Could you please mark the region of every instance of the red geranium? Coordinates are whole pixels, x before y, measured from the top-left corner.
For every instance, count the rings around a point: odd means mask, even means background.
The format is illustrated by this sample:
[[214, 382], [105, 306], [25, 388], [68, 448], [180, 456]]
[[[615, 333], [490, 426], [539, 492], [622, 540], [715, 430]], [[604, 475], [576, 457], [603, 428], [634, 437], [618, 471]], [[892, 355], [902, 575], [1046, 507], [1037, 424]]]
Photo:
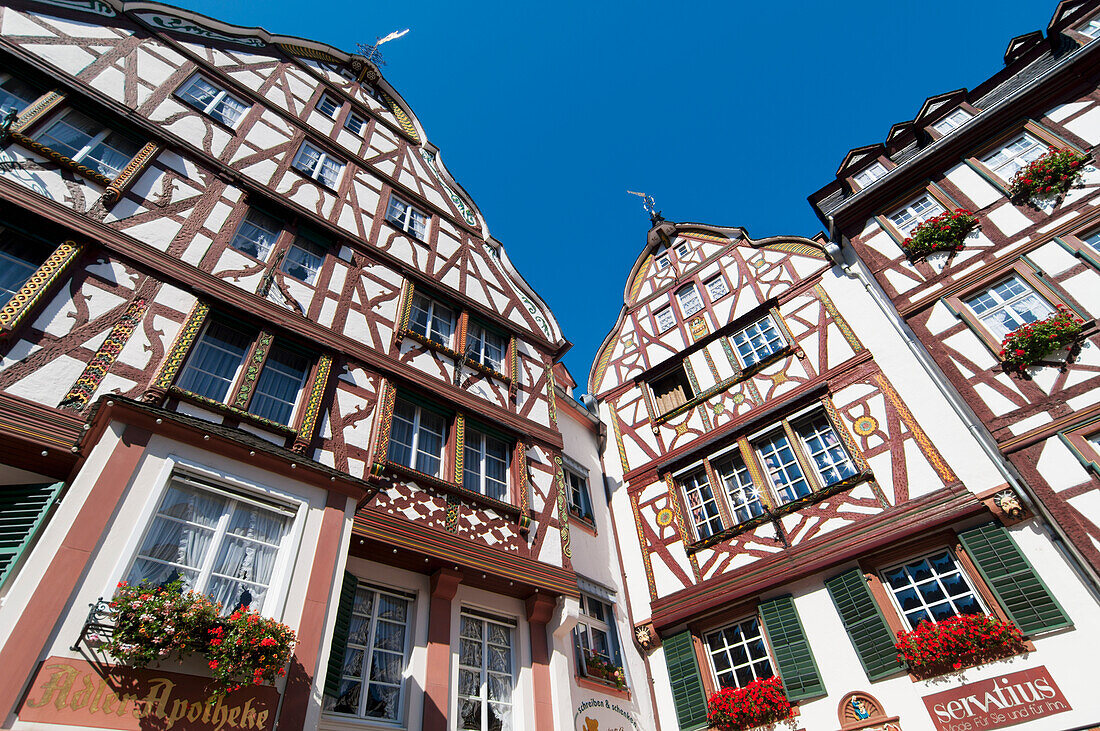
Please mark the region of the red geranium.
[[1009, 185], [1009, 197], [1019, 204], [1036, 198], [1059, 198], [1070, 190], [1082, 174], [1082, 167], [1088, 161], [1088, 156], [1073, 150], [1050, 147], [1048, 152], [1017, 172]]
[[1023, 325], [1005, 336], [1000, 354], [1005, 370], [1009, 372], [1023, 373], [1026, 368], [1037, 363], [1052, 351], [1074, 346], [1082, 335], [1084, 321], [1063, 305], [1059, 305], [1055, 314], [1043, 320]]
[[710, 695], [708, 699], [708, 721], [711, 727], [724, 731], [736, 731], [770, 724], [790, 718], [792, 714], [792, 708], [779, 677], [753, 681], [742, 688], [724, 688]]
[[965, 209], [959, 208], [921, 222], [912, 231], [910, 237], [903, 241], [902, 247], [909, 259], [916, 260], [938, 251], [955, 251], [963, 248], [963, 243], [968, 234], [978, 226], [978, 220], [973, 213]]
[[898, 633], [895, 645], [900, 658], [915, 674], [928, 677], [1018, 654], [1026, 650], [1020, 630], [1012, 623], [991, 615], [976, 614], [958, 616], [935, 622], [923, 621], [912, 631]]

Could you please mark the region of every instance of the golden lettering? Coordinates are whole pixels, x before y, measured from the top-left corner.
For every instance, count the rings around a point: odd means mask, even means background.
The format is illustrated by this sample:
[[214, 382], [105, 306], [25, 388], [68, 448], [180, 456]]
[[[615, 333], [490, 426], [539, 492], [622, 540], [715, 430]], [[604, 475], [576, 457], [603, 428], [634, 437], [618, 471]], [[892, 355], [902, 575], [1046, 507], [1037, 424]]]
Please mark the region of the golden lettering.
[[200, 701], [193, 701], [187, 715], [188, 721], [194, 723], [198, 721], [202, 714], [204, 704]]
[[79, 710], [91, 703], [97, 689], [92, 677], [86, 673], [80, 676], [83, 687], [73, 695], [68, 705], [74, 711]]
[[225, 696], [218, 696], [216, 703], [213, 707], [212, 712], [212, 719], [210, 722], [215, 725], [215, 731], [220, 731], [222, 727], [226, 722], [228, 717], [228, 708], [222, 702]]
[[172, 711], [167, 717], [166, 728], [171, 729], [177, 721], [181, 720], [186, 716], [189, 704], [186, 700], [180, 700], [178, 699], [173, 702]]
[[252, 702], [250, 697], [246, 702], [243, 709], [241, 719], [241, 727], [248, 728], [255, 728], [256, 712], [251, 706]]
[[43, 670], [53, 670], [48, 681], [42, 689], [42, 696], [36, 701], [28, 700], [27, 705], [32, 708], [44, 706], [55, 696], [54, 702], [59, 711], [64, 709], [76, 673], [76, 669], [66, 665], [55, 664], [46, 666]]
[[147, 705], [146, 715], [152, 714], [159, 718], [166, 718], [166, 708], [175, 684], [166, 678], [160, 677], [154, 678], [150, 681], [151, 688], [149, 693], [146, 697], [145, 701]]
[[269, 714], [268, 710], [258, 711], [256, 716], [257, 722], [257, 728], [261, 730], [265, 728], [267, 719]]
[[117, 715], [121, 717], [121, 716], [125, 715], [130, 706], [131, 703], [137, 701], [137, 696], [132, 694], [123, 694], [120, 703]]
[[235, 728], [238, 724], [238, 720], [241, 712], [241, 708], [239, 706], [235, 706], [230, 710], [229, 715], [229, 724]]
[[100, 679], [95, 693], [89, 706], [88, 713], [95, 713], [99, 711], [101, 698], [106, 689], [106, 685], [104, 681]]

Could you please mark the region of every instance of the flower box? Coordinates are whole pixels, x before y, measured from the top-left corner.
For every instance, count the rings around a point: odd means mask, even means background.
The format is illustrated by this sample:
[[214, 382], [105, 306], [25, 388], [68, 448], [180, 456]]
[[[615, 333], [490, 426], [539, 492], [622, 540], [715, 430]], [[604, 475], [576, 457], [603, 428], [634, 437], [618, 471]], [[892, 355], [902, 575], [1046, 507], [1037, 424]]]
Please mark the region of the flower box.
[[1023, 374], [1026, 368], [1037, 364], [1052, 353], [1062, 350], [1067, 350], [1067, 357], [1072, 357], [1083, 332], [1084, 321], [1063, 305], [1059, 305], [1056, 313], [1046, 319], [1025, 325], [1009, 333], [1002, 342], [1002, 348], [999, 354], [1005, 370], [1011, 373]]
[[929, 678], [1019, 654], [1027, 649], [1020, 630], [1012, 623], [992, 615], [976, 614], [957, 616], [937, 622], [922, 621], [913, 631], [898, 633], [895, 646], [899, 653], [899, 659], [907, 664], [913, 674], [922, 678]]
[[1046, 198], [1057, 199], [1065, 195], [1079, 179], [1088, 156], [1070, 149], [1060, 149], [1051, 146], [1048, 152], [1041, 157], [1031, 162], [1015, 174], [1009, 186], [1009, 198], [1016, 203], [1024, 203]]
[[791, 718], [793, 714], [792, 707], [786, 696], [780, 677], [773, 677], [768, 679], [756, 680], [742, 688], [724, 688], [710, 695], [708, 699], [708, 720], [710, 727], [723, 731], [741, 731], [752, 728], [769, 725]]
[[620, 690], [626, 690], [625, 674], [622, 667], [586, 649], [585, 654], [585, 676], [605, 683]]
[[978, 225], [978, 219], [973, 213], [965, 209], [960, 208], [953, 211], [947, 211], [940, 215], [921, 222], [913, 230], [910, 236], [903, 241], [902, 247], [909, 260], [917, 260], [939, 251], [956, 251], [963, 248], [965, 239]]

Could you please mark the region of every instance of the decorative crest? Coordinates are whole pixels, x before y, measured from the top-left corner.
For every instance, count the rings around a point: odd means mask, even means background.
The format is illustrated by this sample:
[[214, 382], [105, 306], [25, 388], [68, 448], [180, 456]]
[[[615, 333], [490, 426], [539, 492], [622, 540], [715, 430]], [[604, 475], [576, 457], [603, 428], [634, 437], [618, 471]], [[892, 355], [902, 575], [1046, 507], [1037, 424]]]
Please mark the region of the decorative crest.
[[643, 203], [643, 207], [649, 215], [652, 224], [655, 225], [664, 220], [661, 212], [655, 210], [655, 202], [652, 196], [642, 192], [638, 192], [627, 190], [628, 194], [634, 195], [642, 198]]
[[384, 37], [378, 38], [374, 44], [357, 44], [360, 51], [369, 61], [377, 66], [385, 64], [380, 50], [380, 46], [388, 42], [402, 37], [408, 33], [411, 29], [407, 28], [406, 29], [392, 32]]

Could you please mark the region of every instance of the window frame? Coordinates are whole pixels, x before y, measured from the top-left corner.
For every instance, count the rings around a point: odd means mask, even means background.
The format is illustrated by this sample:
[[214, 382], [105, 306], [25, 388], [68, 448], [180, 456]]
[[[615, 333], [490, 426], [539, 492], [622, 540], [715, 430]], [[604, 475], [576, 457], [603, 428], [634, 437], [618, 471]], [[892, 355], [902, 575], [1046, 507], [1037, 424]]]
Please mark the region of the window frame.
[[[493, 500], [510, 504], [512, 500], [512, 461], [515, 448], [515, 440], [510, 440], [494, 430], [485, 428], [479, 424], [467, 419], [461, 447], [463, 451], [463, 472], [461, 485], [466, 490]], [[488, 489], [489, 477], [487, 468], [489, 459], [494, 458], [489, 453], [489, 440], [493, 440], [503, 445], [504, 463], [504, 478], [503, 491], [500, 497], [489, 494]], [[477, 448], [478, 456], [480, 460], [476, 470], [471, 468], [468, 450], [472, 448], [471, 439], [474, 435], [480, 438]], [[466, 486], [466, 473], [476, 474], [479, 489], [475, 491]]]
[[[0, 73], [0, 85], [10, 80], [23, 83], [30, 87], [34, 87], [39, 89], [37, 96], [29, 100], [17, 113], [16, 118], [29, 108], [47, 92], [38, 85], [32, 81], [17, 78], [12, 74], [8, 72]], [[14, 93], [5, 92], [10, 96], [23, 101], [22, 97], [16, 97]], [[4, 117], [4, 113], [0, 111], [0, 118]]]
[[[322, 92], [314, 105], [314, 109], [323, 116], [333, 121], [337, 121], [344, 106], [344, 101], [335, 96], [327, 90]], [[325, 101], [332, 105], [332, 112], [330, 113], [323, 108]]]
[[[674, 293], [674, 297], [679, 308], [682, 317], [686, 320], [697, 315], [706, 310], [706, 304], [698, 287], [697, 283], [693, 280], [677, 288]], [[684, 304], [685, 297], [681, 295], [690, 291], [698, 301], [698, 307], [689, 313]]]
[[1026, 133], [1036, 138], [1045, 154], [1050, 146], [1071, 149], [1078, 152], [1084, 152], [1076, 145], [1071, 143], [1029, 118], [1015, 125], [991, 141], [973, 150], [964, 160], [967, 164], [1004, 195], [1008, 195], [1010, 180], [1005, 181], [984, 163], [982, 158], [1006, 146], [1017, 137]]
[[[355, 135], [361, 137], [365, 137], [365, 131], [369, 123], [369, 115], [363, 114], [352, 107], [346, 116], [343, 123], [342, 127]], [[354, 118], [361, 122], [357, 129], [352, 127], [351, 123]]]
[[1094, 244], [1087, 241], [1090, 237], [1095, 236], [1100, 237], [1100, 221], [1094, 217], [1073, 231], [1055, 238], [1055, 241], [1059, 241], [1073, 253], [1085, 259], [1095, 267], [1100, 269], [1100, 240]]
[[[976, 110], [963, 104], [959, 104], [952, 108], [949, 112], [928, 125], [928, 129], [937, 140], [954, 132], [976, 116]], [[953, 121], [955, 117], [960, 114], [966, 115], [964, 119], [957, 123]], [[948, 124], [953, 125], [946, 129], [941, 129], [942, 126], [947, 126]]]
[[[4, 308], [35, 276], [43, 267], [56, 249], [36, 237], [0, 224], [0, 272], [13, 272], [13, 266], [20, 266], [29, 267], [29, 272], [16, 283], [14, 281], [9, 295], [5, 296], [8, 291], [7, 286], [0, 284], [0, 309]], [[37, 249], [41, 248], [43, 254], [38, 262], [34, 263], [20, 258], [14, 254], [7, 253], [2, 247], [9, 238], [20, 239], [26, 244]]]
[[[41, 121], [29, 135], [29, 139], [42, 148], [55, 153], [68, 161], [68, 165], [85, 177], [90, 177], [96, 182], [108, 184], [118, 179], [126, 168], [141, 152], [143, 144], [125, 133], [102, 121], [100, 117], [87, 114], [81, 109], [69, 104], [63, 103], [57, 111]], [[99, 131], [73, 155], [67, 155], [62, 151], [48, 145], [41, 139], [73, 114], [81, 116], [99, 126]], [[125, 151], [115, 149], [106, 143], [112, 135], [117, 135], [135, 144], [135, 150], [121, 165], [114, 175], [107, 175], [98, 168], [88, 165], [84, 162], [94, 150], [101, 146], [123, 155]], [[102, 162], [93, 158], [91, 162], [98, 163]]]
[[[726, 337], [734, 353], [737, 364], [743, 372], [762, 367], [789, 350], [792, 346], [789, 336], [781, 319], [775, 311], [769, 309], [760, 316], [731, 332]], [[737, 336], [747, 332], [765, 320], [769, 322], [773, 331], [779, 336], [780, 346], [770, 352], [763, 357], [759, 357], [751, 363], [747, 363], [739, 345], [736, 341]], [[751, 340], [747, 338], [747, 342], [751, 345]], [[754, 355], [757, 349], [752, 348]]]
[[[563, 470], [567, 491], [566, 495], [568, 508], [574, 518], [592, 525], [595, 523], [594, 509], [589, 482], [589, 472], [571, 461], [563, 466]], [[580, 493], [582, 504], [578, 505], [574, 493]]]
[[[410, 294], [411, 301], [408, 321], [405, 327], [406, 333], [413, 336], [418, 340], [446, 350], [453, 353], [458, 351], [454, 349], [456, 338], [459, 334], [462, 311], [444, 302], [437, 298], [423, 293], [414, 289]], [[435, 339], [436, 329], [433, 325], [438, 321], [443, 322], [444, 318], [437, 318], [437, 307], [450, 311], [449, 332], [445, 342]], [[419, 310], [426, 313], [427, 319], [424, 325], [426, 331], [422, 333], [412, 327], [416, 324], [419, 328], [419, 323], [414, 323], [413, 310]], [[426, 302], [428, 306], [426, 309], [418, 304], [418, 298]]]
[[880, 224], [895, 240], [899, 245], [912, 234], [912, 229], [905, 231], [894, 221], [894, 216], [903, 211], [908, 209], [922, 198], [926, 197], [933, 203], [939, 206], [941, 210], [928, 217], [917, 221], [913, 226], [914, 228], [924, 221], [939, 215], [956, 207], [940, 189], [932, 184], [928, 184], [897, 201], [893, 204], [885, 208], [886, 212], [878, 216]]
[[[331, 191], [337, 191], [346, 172], [347, 162], [330, 153], [320, 146], [308, 139], [304, 139], [291, 161], [290, 167], [304, 177]], [[316, 164], [312, 172], [299, 166], [307, 148], [311, 149], [317, 153]], [[339, 170], [334, 181], [330, 184], [321, 175], [326, 162], [332, 162], [339, 165]]]
[[[456, 634], [457, 648], [457, 668], [451, 688], [456, 704], [456, 728], [462, 725], [461, 712], [462, 695], [460, 692], [461, 672], [475, 670], [479, 671], [480, 681], [478, 699], [482, 708], [481, 731], [487, 730], [487, 714], [490, 703], [488, 689], [490, 672], [487, 660], [489, 643], [487, 625], [491, 623], [503, 627], [507, 630], [509, 639], [509, 662], [511, 681], [511, 695], [508, 702], [511, 720], [514, 722], [522, 709], [518, 707], [522, 704], [517, 701], [517, 687], [519, 679], [518, 664], [519, 656], [519, 624], [510, 618], [491, 614], [469, 606], [462, 606], [458, 612], [459, 624]], [[463, 639], [462, 630], [462, 620], [467, 617], [480, 622], [482, 626], [480, 643], [482, 650], [481, 657], [482, 665], [477, 668], [462, 665], [461, 643]], [[522, 700], [521, 693], [518, 700]]]
[[[771, 677], [775, 677], [779, 674], [772, 647], [766, 632], [764, 623], [758, 608], [754, 608], [750, 613], [740, 612], [738, 617], [720, 622], [705, 630], [701, 630], [698, 635], [703, 655], [705, 655], [707, 666], [710, 672], [709, 680], [715, 691], [728, 686], [722, 686], [714, 660], [714, 656], [708, 639], [708, 635], [720, 633], [729, 628], [738, 627], [751, 620], [755, 620], [759, 634], [771, 672]], [[749, 665], [756, 680], [754, 665], [761, 661], [751, 661]], [[731, 670], [722, 672], [732, 672], [734, 667], [731, 660]], [[727, 649], [731, 646], [727, 645], [721, 649]], [[735, 688], [744, 687], [735, 684]], [[736, 673], [734, 677], [736, 682]]]
[[[707, 297], [712, 303], [720, 300], [731, 294], [732, 290], [726, 277], [724, 272], [721, 271], [707, 278], [703, 283], [703, 288], [707, 293]], [[720, 294], [715, 296], [711, 285], [716, 282], [720, 282], [725, 291]]]
[[[932, 558], [946, 552], [953, 562], [955, 570], [959, 573], [982, 613], [988, 614], [992, 611], [977, 588], [977, 584], [972, 577], [968, 575], [966, 567], [952, 548], [945, 546], [941, 548], [914, 553], [911, 557], [904, 560], [884, 563], [876, 569], [877, 577], [890, 601], [892, 606], [903, 626], [907, 626], [907, 631], [915, 630], [916, 626], [909, 620], [898, 598], [897, 593], [890, 585], [886, 577], [889, 571], [903, 568], [907, 565]], [[922, 597], [921, 602], [928, 619], [934, 623], [941, 621], [933, 618], [927, 610], [927, 606]], [[940, 574], [936, 573], [935, 578], [939, 578]], [[952, 616], [963, 616], [957, 613]]]
[[[244, 213], [233, 229], [233, 233], [226, 244], [226, 248], [231, 249], [255, 261], [269, 265], [273, 253], [280, 251], [282, 247], [281, 239], [287, 231], [287, 223], [264, 208], [247, 204], [244, 209]], [[270, 246], [262, 256], [254, 255], [233, 245], [241, 234], [241, 230], [246, 223], [265, 232], [275, 234]], [[278, 225], [277, 230], [269, 231], [249, 220], [253, 213], [269, 219]], [[253, 241], [246, 237], [242, 237], [248, 241]]]
[[1083, 22], [1078, 23], [1072, 27], [1072, 30], [1091, 41], [1100, 38], [1100, 14], [1095, 14]]
[[[511, 337], [472, 317], [468, 317], [466, 340], [464, 347], [464, 358], [468, 362], [502, 375], [506, 368]], [[487, 351], [490, 337], [499, 339], [501, 357], [498, 363], [485, 362], [488, 358]], [[480, 344], [480, 353], [477, 358], [471, 356], [472, 339]], [[481, 335], [476, 337], [473, 333], [476, 329], [481, 330]], [[458, 316], [459, 321], [462, 316], [461, 310]]]
[[[392, 192], [386, 204], [384, 219], [389, 224], [418, 241], [427, 243], [431, 233], [433, 216], [414, 205], [398, 194]], [[395, 202], [404, 208], [402, 216], [395, 218], [390, 215], [394, 207]], [[415, 213], [423, 218], [423, 230], [422, 235], [417, 233], [416, 218]]]
[[[889, 173], [890, 169], [879, 159], [875, 159], [872, 163], [863, 167], [850, 176], [850, 180], [853, 188], [857, 190], [862, 190], [870, 186]], [[866, 183], [860, 182], [860, 176], [867, 175], [876, 167], [881, 169], [881, 173], [873, 175]]]
[[[685, 358], [673, 365], [662, 369], [659, 373], [645, 380], [645, 386], [653, 404], [655, 415], [659, 417], [672, 413], [690, 403], [699, 396], [692, 382], [694, 377], [687, 371], [691, 367], [689, 361]], [[678, 370], [683, 380], [680, 385], [684, 387], [684, 400], [680, 403], [667, 408], [662, 405], [661, 398], [655, 389], [654, 384], [676, 375]]]
[[[623, 691], [629, 690], [629, 685], [625, 663], [617, 629], [614, 602], [602, 598], [582, 590], [580, 594], [578, 620], [572, 631], [573, 638], [575, 673], [577, 677], [583, 678], [606, 684], [604, 680], [588, 674], [586, 653], [605, 657], [592, 648], [593, 630], [603, 632], [607, 638], [608, 648], [607, 662], [620, 666], [624, 682], [627, 686]], [[605, 617], [601, 620], [590, 613], [592, 601], [600, 606]], [[583, 625], [591, 642], [587, 647], [582, 643], [580, 629]]]
[[[662, 334], [675, 328], [677, 324], [677, 317], [670, 302], [653, 312], [652, 316], [657, 334]], [[662, 321], [661, 316], [667, 313], [670, 321], [667, 327], [662, 327]]]
[[[173, 94], [180, 101], [226, 128], [234, 131], [252, 108], [252, 103], [232, 93], [228, 87], [221, 83], [214, 81], [207, 75], [200, 71], [196, 71], [177, 87]], [[195, 99], [184, 95], [200, 79], [216, 90], [214, 97], [205, 107], [200, 107]], [[214, 114], [213, 110], [227, 98], [237, 103], [242, 107], [238, 118], [232, 123]]]
[[[450, 464], [453, 460], [450, 447], [453, 441], [455, 416], [406, 394], [396, 395], [390, 425], [390, 435], [386, 448], [386, 458], [388, 464], [397, 466], [405, 470], [437, 480], [446, 480]], [[438, 459], [438, 470], [435, 474], [422, 471], [418, 468], [418, 457], [421, 452], [420, 444], [423, 415], [425, 411], [435, 415], [443, 421], [443, 430], [440, 436], [440, 446], [438, 454], [425, 453]], [[414, 411], [412, 426], [412, 442], [408, 446], [411, 465], [393, 459], [393, 420], [398, 418], [396, 400], [400, 400], [413, 407]]]

